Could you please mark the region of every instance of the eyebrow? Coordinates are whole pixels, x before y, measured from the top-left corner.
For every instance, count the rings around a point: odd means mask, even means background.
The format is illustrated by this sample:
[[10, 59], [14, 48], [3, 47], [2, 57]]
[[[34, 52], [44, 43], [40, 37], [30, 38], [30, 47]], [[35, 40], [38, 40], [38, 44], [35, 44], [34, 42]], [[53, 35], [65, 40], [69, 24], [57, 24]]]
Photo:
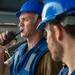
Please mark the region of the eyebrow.
[[18, 19], [20, 20], [24, 20], [28, 18], [28, 19], [32, 17], [22, 17]]

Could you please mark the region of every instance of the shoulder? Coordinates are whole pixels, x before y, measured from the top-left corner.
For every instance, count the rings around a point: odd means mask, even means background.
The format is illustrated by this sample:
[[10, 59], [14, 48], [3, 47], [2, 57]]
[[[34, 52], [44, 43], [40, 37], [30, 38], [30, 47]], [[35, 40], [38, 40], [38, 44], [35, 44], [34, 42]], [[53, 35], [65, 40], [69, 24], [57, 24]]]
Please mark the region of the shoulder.
[[[49, 70], [50, 66], [50, 57], [51, 59], [50, 54], [48, 50], [41, 58], [36, 69], [36, 74], [35, 75], [49, 75], [50, 71], [50, 68]], [[47, 74], [47, 73], [48, 73], [49, 74]]]
[[[47, 51], [41, 58], [38, 64], [37, 71], [37, 75], [56, 75], [58, 74], [61, 68], [61, 63], [57, 63], [54, 61], [52, 59], [51, 55], [49, 51]], [[57, 65], [58, 65], [58, 66], [57, 67]], [[41, 73], [42, 74], [40, 74], [40, 73]]]
[[40, 62], [46, 61], [45, 62], [52, 60], [51, 55], [49, 51], [48, 51], [41, 57]]
[[38, 64], [36, 71], [36, 75], [50, 75], [51, 69], [51, 64], [50, 66], [51, 62], [51, 59], [52, 61], [50, 53], [48, 50], [41, 58]]
[[55, 68], [60, 67], [61, 70], [62, 64], [61, 62], [57, 62], [52, 59], [51, 54], [48, 50], [41, 58], [39, 62], [41, 63], [39, 64], [43, 63], [41, 64], [46, 64], [51, 68]]

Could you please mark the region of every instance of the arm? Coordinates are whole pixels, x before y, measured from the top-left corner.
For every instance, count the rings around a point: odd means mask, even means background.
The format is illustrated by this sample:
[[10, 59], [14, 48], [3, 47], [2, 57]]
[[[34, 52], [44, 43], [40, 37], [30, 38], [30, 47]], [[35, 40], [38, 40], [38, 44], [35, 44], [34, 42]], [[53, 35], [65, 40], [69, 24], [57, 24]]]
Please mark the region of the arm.
[[0, 75], [10, 75], [10, 70], [9, 65], [11, 58], [9, 59], [5, 62], [4, 61], [4, 53], [0, 53]]
[[6, 41], [6, 36], [7, 32], [5, 33], [0, 34], [0, 75], [10, 75], [10, 71], [9, 64], [10, 61], [6, 61], [4, 64], [4, 57], [5, 49], [9, 47], [11, 44], [12, 46], [13, 41], [9, 42], [7, 45], [3, 46], [1, 44], [5, 39]]

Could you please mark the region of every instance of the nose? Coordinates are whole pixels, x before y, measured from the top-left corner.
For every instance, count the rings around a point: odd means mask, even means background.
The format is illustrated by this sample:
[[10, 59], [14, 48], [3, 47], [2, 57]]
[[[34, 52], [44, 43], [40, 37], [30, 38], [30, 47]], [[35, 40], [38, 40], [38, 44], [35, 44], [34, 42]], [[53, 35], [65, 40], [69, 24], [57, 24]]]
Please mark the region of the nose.
[[24, 26], [24, 23], [23, 22], [19, 22], [18, 26], [19, 24], [19, 28], [20, 27]]

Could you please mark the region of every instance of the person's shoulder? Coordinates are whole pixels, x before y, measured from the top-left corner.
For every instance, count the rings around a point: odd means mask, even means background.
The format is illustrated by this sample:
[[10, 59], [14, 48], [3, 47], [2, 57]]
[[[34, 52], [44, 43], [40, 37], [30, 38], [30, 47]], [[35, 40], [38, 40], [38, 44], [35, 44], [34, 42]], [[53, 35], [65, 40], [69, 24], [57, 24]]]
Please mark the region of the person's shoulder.
[[[39, 60], [38, 65], [36, 70], [36, 74], [34, 75], [50, 75], [51, 71], [51, 63], [50, 59], [51, 57], [50, 56], [50, 52], [48, 51], [45, 53], [44, 53], [40, 59], [40, 62]], [[53, 59], [51, 59], [51, 60], [52, 60]]]
[[51, 54], [48, 50], [46, 53], [45, 52], [41, 58], [41, 62], [42, 62], [46, 63], [51, 61], [52, 60], [51, 55]]
[[51, 53], [48, 51], [43, 55], [44, 59], [46, 57], [47, 58], [51, 58]]

